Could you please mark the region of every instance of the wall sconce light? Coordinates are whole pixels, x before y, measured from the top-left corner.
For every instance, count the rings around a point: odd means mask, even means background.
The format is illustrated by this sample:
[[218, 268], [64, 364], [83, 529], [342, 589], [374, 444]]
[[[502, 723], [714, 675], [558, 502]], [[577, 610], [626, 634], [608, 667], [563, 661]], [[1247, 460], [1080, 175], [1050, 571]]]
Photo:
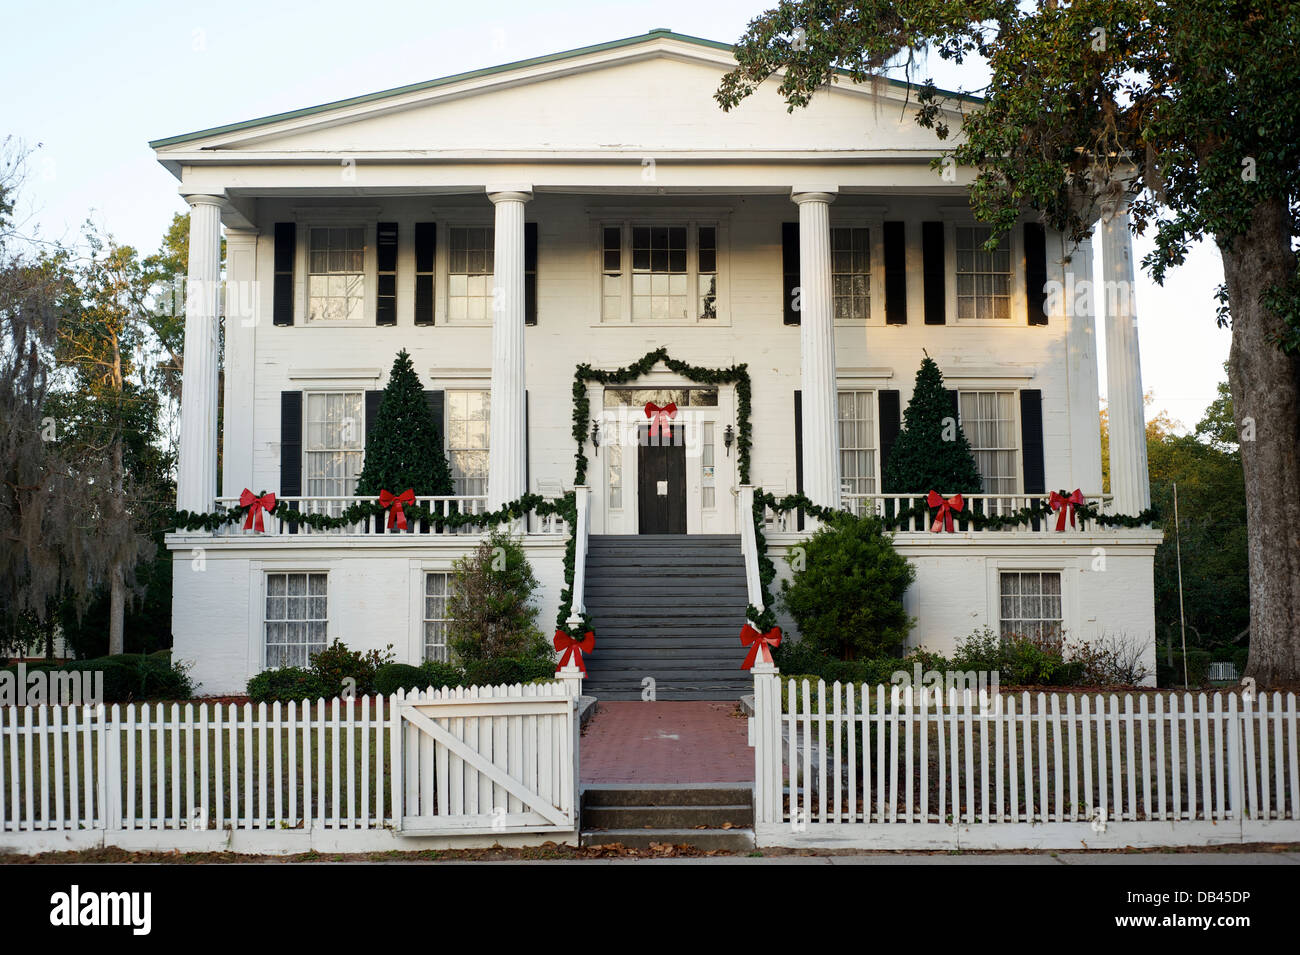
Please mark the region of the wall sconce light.
[[594, 452], [598, 454], [600, 436], [598, 420], [593, 418], [591, 421], [591, 439], [593, 446]]
[[730, 424], [728, 424], [725, 429], [723, 434], [724, 446], [729, 457], [731, 447], [735, 439], [735, 432], [734, 427]]

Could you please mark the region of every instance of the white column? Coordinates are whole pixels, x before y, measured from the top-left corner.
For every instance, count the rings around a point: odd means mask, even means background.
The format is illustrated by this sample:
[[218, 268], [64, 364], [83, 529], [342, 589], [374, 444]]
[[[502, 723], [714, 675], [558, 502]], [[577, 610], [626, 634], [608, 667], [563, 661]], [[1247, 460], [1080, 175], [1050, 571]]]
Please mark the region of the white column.
[[488, 187], [488, 196], [495, 206], [494, 278], [488, 505], [492, 511], [526, 492], [525, 365], [524, 204], [533, 197], [529, 186]]
[[216, 493], [218, 393], [218, 359], [220, 255], [222, 197], [210, 195], [191, 195], [184, 198], [191, 205], [180, 433], [178, 453], [177, 509], [205, 512], [213, 510]]
[[816, 504], [828, 507], [838, 507], [840, 503], [840, 476], [837, 427], [836, 353], [834, 333], [830, 241], [829, 204], [835, 199], [836, 187], [795, 188], [791, 199], [799, 205], [800, 265], [800, 317], [803, 486], [805, 494]]
[[1109, 440], [1110, 485], [1116, 511], [1123, 514], [1135, 514], [1150, 506], [1150, 496], [1142, 382], [1133, 288], [1134, 284], [1130, 223], [1126, 202], [1114, 206], [1103, 215], [1100, 226], [1102, 245], [1102, 287], [1099, 292], [1105, 311]]
[[245, 486], [254, 489], [253, 419], [256, 369], [255, 354], [255, 334], [262, 307], [257, 278], [257, 231], [227, 228], [224, 309], [225, 342], [224, 347], [223, 439], [221, 460], [222, 496], [236, 496]]
[[[1066, 369], [1069, 391], [1070, 437], [1069, 471], [1064, 474], [1054, 473], [1053, 465], [1048, 466], [1049, 487], [1081, 488], [1090, 497], [1102, 490], [1102, 466], [1100, 444], [1098, 359], [1095, 298], [1092, 293], [1093, 275], [1092, 238], [1088, 237], [1076, 246], [1070, 247], [1067, 239], [1063, 241], [1062, 257], [1069, 255], [1060, 274], [1062, 289], [1060, 315], [1053, 314], [1050, 320], [1063, 322], [1066, 329], [1067, 362]], [[1057, 268], [1049, 255], [1049, 271]], [[1054, 234], [1053, 243], [1062, 237]]]

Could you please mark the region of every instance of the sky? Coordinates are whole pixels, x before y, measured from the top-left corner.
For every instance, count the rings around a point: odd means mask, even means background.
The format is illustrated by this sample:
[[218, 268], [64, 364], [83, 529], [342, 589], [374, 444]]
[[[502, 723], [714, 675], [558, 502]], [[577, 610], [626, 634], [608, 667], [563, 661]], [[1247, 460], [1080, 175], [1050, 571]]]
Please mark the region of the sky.
[[[767, 7], [765, 0], [656, 0], [649, 2], [550, 0], [545, 3], [500, 0], [483, 5], [463, 2], [298, 2], [226, 0], [222, 3], [82, 2], [16, 5], [6, 12], [7, 48], [0, 64], [0, 139], [10, 136], [32, 149], [20, 221], [46, 238], [74, 240], [88, 216], [119, 240], [147, 254], [156, 248], [174, 212], [186, 210], [173, 177], [157, 164], [146, 143], [164, 137], [641, 33], [657, 27], [729, 43], [739, 37], [749, 19]], [[1222, 281], [1222, 264], [1213, 245], [1202, 245], [1159, 287], [1140, 274], [1135, 288], [1144, 388], [1155, 395], [1147, 416], [1166, 411], [1186, 428], [1194, 427], [1224, 376], [1230, 333], [1215, 326], [1214, 288]], [[933, 60], [925, 67], [941, 87], [971, 87], [981, 83], [978, 71]], [[1152, 244], [1139, 236], [1133, 242], [1138, 262]], [[1105, 394], [1104, 347], [1101, 386]]]

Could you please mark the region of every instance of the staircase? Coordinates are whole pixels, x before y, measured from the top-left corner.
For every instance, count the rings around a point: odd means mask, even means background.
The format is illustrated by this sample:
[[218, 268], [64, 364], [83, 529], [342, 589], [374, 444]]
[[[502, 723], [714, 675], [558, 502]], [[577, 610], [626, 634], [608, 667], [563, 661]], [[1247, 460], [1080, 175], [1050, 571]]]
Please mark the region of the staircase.
[[747, 588], [738, 535], [608, 535], [589, 537], [584, 601], [596, 635], [596, 651], [585, 658], [588, 674], [583, 691], [604, 700], [641, 700], [645, 678], [654, 679], [654, 700], [733, 700], [752, 690], [752, 678], [740, 667], [746, 653], [738, 639], [746, 620]]
[[752, 792], [749, 788], [732, 784], [696, 785], [668, 785], [589, 786], [582, 793], [582, 845], [621, 844], [629, 848], [645, 849], [654, 844], [688, 845], [697, 849], [746, 852], [754, 848]]

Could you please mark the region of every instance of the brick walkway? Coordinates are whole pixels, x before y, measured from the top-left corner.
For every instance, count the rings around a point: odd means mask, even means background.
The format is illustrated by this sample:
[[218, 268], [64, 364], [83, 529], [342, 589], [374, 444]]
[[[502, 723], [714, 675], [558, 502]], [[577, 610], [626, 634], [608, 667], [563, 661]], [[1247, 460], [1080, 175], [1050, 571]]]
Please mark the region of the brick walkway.
[[734, 702], [614, 702], [599, 702], [599, 708], [581, 740], [580, 769], [583, 783], [676, 783], [753, 782], [754, 754], [747, 744], [747, 723]]

